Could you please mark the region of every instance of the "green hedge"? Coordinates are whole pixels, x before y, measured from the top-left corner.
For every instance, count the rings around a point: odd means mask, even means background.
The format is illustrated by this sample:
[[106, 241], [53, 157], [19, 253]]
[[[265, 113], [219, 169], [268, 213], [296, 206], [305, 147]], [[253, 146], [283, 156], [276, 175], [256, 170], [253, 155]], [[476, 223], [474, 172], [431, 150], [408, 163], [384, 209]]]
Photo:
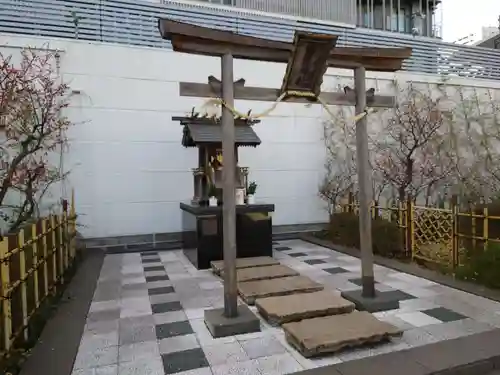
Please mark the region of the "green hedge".
[[500, 289], [500, 244], [496, 243], [489, 243], [486, 249], [480, 252], [475, 251], [471, 251], [468, 256], [463, 265], [458, 268], [456, 272], [457, 277], [463, 280], [476, 282], [487, 287]]
[[[405, 257], [403, 237], [403, 231], [398, 227], [397, 223], [380, 218], [372, 219], [372, 235], [373, 249], [374, 253], [386, 257], [396, 257], [401, 258]], [[359, 217], [352, 213], [344, 212], [331, 215], [328, 235], [329, 239], [335, 244], [360, 249]]]

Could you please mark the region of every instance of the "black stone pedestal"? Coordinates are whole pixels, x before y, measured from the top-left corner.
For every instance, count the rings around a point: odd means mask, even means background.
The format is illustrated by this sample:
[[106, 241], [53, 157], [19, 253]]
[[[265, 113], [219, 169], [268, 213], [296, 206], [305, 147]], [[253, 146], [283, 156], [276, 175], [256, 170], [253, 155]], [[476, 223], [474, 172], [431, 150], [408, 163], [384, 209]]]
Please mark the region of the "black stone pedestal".
[[[223, 222], [222, 207], [199, 206], [181, 203], [179, 207], [182, 211], [183, 229], [182, 237], [184, 254], [197, 269], [209, 269], [211, 261], [223, 260]], [[274, 211], [274, 204], [255, 204], [253, 205], [242, 205], [236, 206], [236, 244], [237, 258], [268, 256], [273, 256], [272, 239], [272, 217], [268, 214]]]
[[362, 311], [366, 311], [371, 313], [396, 309], [400, 308], [399, 307], [399, 298], [393, 293], [380, 292], [376, 292], [375, 297], [371, 298], [362, 296], [362, 290], [345, 291], [340, 294], [345, 299], [354, 303], [357, 310]]
[[233, 318], [227, 318], [224, 314], [224, 308], [205, 310], [204, 315], [205, 323], [208, 329], [214, 338], [224, 337], [229, 336], [248, 333], [259, 332], [260, 330], [260, 321], [250, 309], [245, 305], [238, 305], [238, 316]]

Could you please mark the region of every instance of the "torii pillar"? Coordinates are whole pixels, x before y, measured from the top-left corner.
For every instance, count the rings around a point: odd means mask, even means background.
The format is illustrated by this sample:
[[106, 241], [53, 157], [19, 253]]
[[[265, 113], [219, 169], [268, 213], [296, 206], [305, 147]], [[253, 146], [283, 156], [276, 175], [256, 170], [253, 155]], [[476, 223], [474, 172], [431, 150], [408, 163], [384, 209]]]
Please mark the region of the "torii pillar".
[[[222, 98], [228, 106], [233, 106], [235, 99], [266, 101], [274, 101], [284, 93], [292, 91], [315, 94], [316, 98], [312, 97], [305, 98], [292, 95], [283, 99], [290, 102], [316, 102], [319, 96], [323, 103], [331, 105], [355, 105], [357, 115], [366, 112], [367, 106], [389, 108], [394, 106], [394, 97], [374, 95], [373, 90], [366, 91], [366, 70], [395, 72], [400, 69], [403, 61], [411, 55], [411, 48], [335, 48], [338, 36], [296, 32], [293, 43], [273, 41], [182, 23], [167, 19], [159, 19], [158, 25], [162, 37], [171, 41], [174, 51], [221, 57], [221, 81], [209, 76], [209, 84], [180, 82], [180, 96]], [[234, 178], [235, 162], [234, 147], [235, 139], [233, 114], [223, 105], [222, 117], [223, 153], [225, 167], [223, 171], [223, 203], [224, 309], [205, 310], [205, 321], [213, 336], [219, 337], [256, 331], [260, 330], [259, 319], [244, 305], [237, 304], [235, 202], [235, 189]], [[399, 308], [399, 302], [382, 293], [376, 293], [374, 285], [373, 258], [371, 231], [371, 179], [368, 144], [367, 121], [365, 115], [356, 123], [356, 137], [360, 199], [360, 235], [363, 289], [359, 291], [341, 293], [345, 298], [354, 302], [358, 309], [372, 312]], [[281, 89], [245, 87], [242, 79], [234, 83], [233, 70], [233, 58], [262, 61], [286, 63], [287, 68]], [[324, 73], [328, 67], [354, 69], [355, 90], [346, 88], [345, 92], [320, 92]]]

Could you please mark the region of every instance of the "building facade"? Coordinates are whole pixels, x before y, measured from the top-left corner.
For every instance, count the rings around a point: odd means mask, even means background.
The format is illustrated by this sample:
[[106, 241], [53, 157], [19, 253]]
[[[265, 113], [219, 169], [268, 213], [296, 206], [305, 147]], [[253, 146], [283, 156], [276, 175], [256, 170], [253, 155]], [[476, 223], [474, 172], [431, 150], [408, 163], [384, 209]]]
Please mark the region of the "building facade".
[[[201, 0], [212, 4], [232, 6], [239, 8], [282, 14], [355, 25], [366, 28], [433, 37], [441, 37], [441, 21], [435, 16], [441, 0]], [[169, 0], [161, 0], [166, 4]]]

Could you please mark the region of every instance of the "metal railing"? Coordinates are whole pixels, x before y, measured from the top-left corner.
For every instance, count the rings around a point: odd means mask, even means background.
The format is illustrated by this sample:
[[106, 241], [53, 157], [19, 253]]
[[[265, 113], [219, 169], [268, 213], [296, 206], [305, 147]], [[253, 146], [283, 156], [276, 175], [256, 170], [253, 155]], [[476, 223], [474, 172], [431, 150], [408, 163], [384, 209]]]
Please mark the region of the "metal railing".
[[490, 79], [500, 79], [500, 51], [446, 43], [432, 38], [414, 37], [398, 33], [352, 27], [331, 23], [322, 22], [235, 8], [188, 2], [170, 1], [166, 4], [131, 0], [3, 0], [0, 3], [0, 32], [51, 37], [69, 38], [163, 48], [171, 48], [170, 44], [160, 38], [157, 28], [157, 17], [166, 17], [203, 26], [232, 31], [236, 33], [283, 41], [291, 41], [295, 30], [335, 34], [339, 36], [338, 45], [353, 47], [413, 47], [413, 56], [405, 62], [404, 69], [409, 71]]

